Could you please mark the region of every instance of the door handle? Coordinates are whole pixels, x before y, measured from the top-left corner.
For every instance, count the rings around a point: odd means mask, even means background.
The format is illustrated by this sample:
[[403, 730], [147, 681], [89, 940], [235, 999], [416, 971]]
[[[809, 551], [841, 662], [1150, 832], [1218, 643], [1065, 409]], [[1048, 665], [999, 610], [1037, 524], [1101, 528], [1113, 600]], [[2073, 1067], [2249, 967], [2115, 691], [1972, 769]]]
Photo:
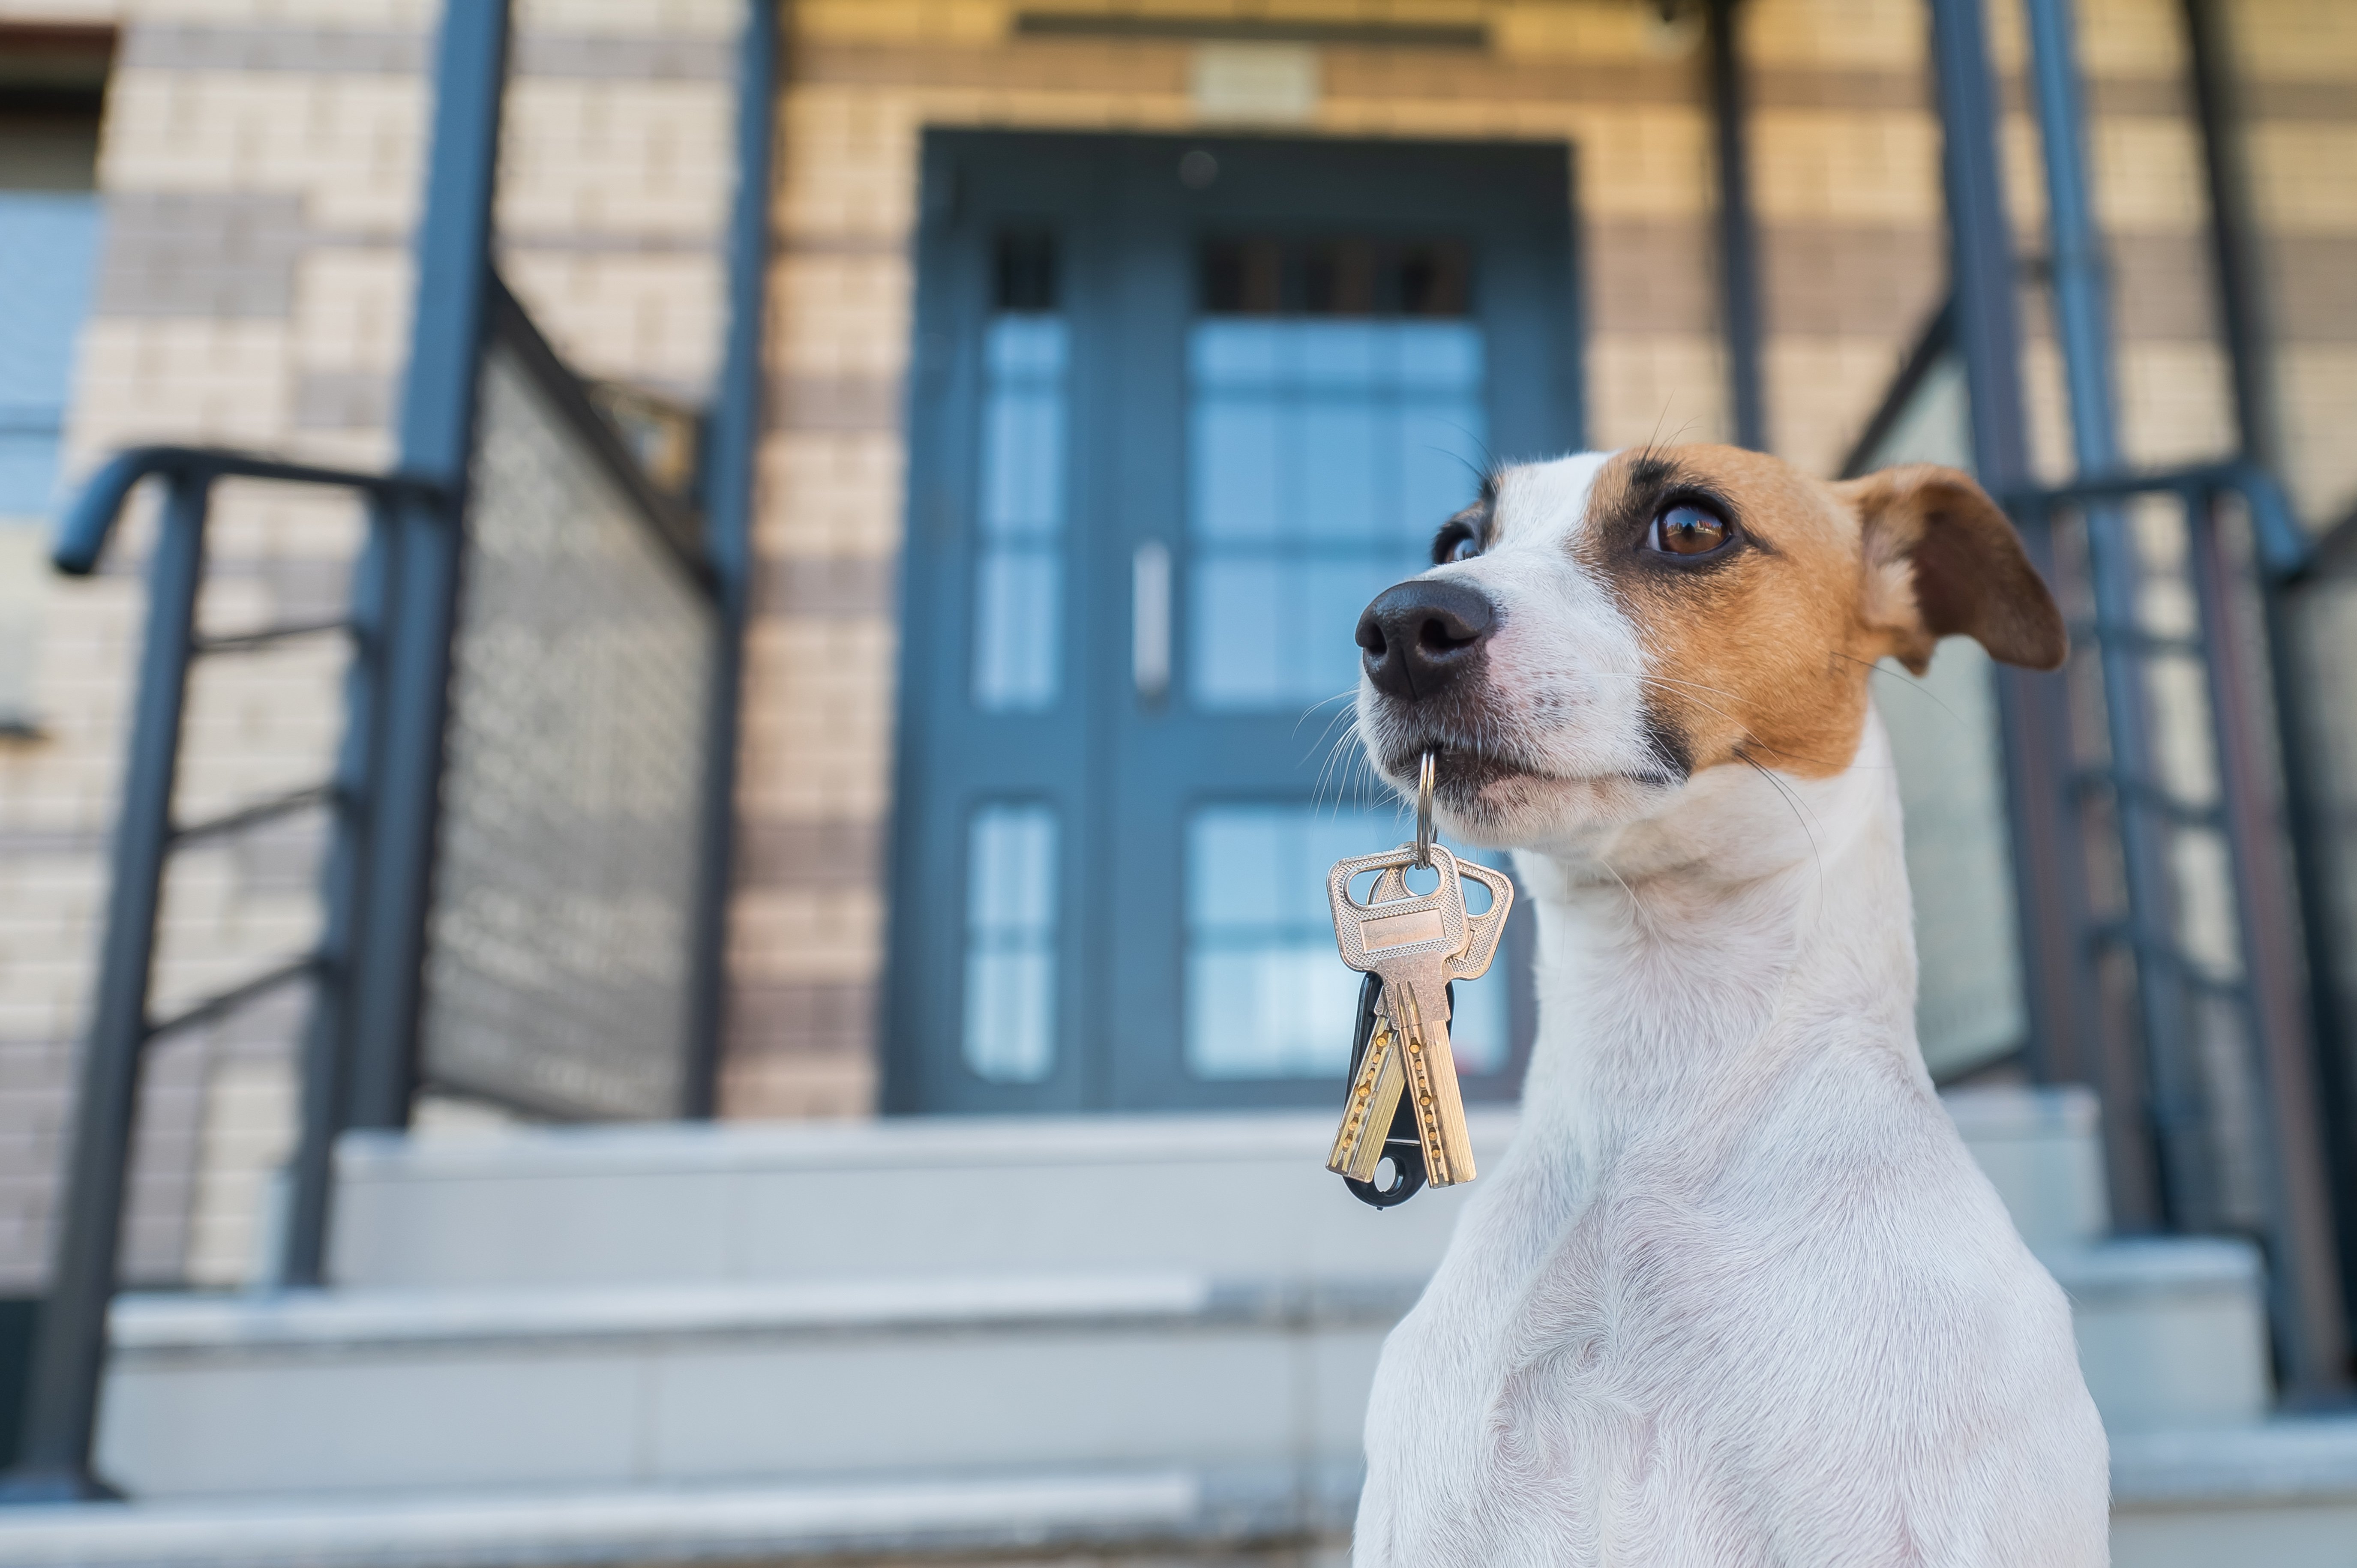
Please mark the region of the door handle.
[[1133, 671], [1135, 689], [1142, 703], [1157, 704], [1166, 698], [1170, 685], [1172, 648], [1171, 557], [1168, 545], [1151, 539], [1136, 546], [1133, 557]]

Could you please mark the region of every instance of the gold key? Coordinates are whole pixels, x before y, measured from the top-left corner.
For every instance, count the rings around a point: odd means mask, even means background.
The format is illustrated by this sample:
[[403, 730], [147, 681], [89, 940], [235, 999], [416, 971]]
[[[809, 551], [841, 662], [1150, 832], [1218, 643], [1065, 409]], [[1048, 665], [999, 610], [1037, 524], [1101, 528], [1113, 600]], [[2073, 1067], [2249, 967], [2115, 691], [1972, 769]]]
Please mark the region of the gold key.
[[[1475, 1170], [1448, 1031], [1449, 981], [1477, 978], [1490, 967], [1512, 902], [1512, 882], [1491, 868], [1461, 863], [1441, 847], [1405, 845], [1385, 854], [1344, 860], [1330, 872], [1329, 887], [1341, 956], [1351, 968], [1377, 974], [1383, 986], [1376, 1029], [1351, 1090], [1328, 1167], [1360, 1182], [1372, 1179], [1401, 1093], [1409, 1093], [1428, 1181], [1441, 1187], [1471, 1180]], [[1438, 886], [1423, 896], [1408, 892], [1404, 873], [1421, 857], [1438, 874]], [[1475, 917], [1466, 911], [1461, 878], [1480, 880], [1491, 893], [1491, 908]], [[1378, 873], [1376, 884], [1363, 905], [1351, 896], [1350, 883], [1371, 870]]]
[[[1370, 1184], [1381, 1161], [1402, 1093], [1409, 1094], [1426, 1178], [1436, 1187], [1470, 1181], [1476, 1175], [1448, 1031], [1450, 980], [1480, 978], [1491, 963], [1513, 899], [1511, 879], [1488, 867], [1460, 863], [1435, 843], [1433, 813], [1437, 762], [1427, 752], [1420, 768], [1415, 841], [1386, 854], [1344, 860], [1329, 872], [1329, 889], [1340, 951], [1351, 968], [1377, 975], [1382, 988], [1368, 1047], [1353, 1080], [1328, 1167], [1358, 1184]], [[1467, 912], [1461, 886], [1466, 875], [1481, 882], [1491, 894], [1491, 907], [1477, 916]], [[1409, 866], [1436, 870], [1438, 883], [1430, 894], [1413, 895], [1405, 879]], [[1379, 874], [1365, 904], [1351, 897], [1351, 883], [1370, 869]]]

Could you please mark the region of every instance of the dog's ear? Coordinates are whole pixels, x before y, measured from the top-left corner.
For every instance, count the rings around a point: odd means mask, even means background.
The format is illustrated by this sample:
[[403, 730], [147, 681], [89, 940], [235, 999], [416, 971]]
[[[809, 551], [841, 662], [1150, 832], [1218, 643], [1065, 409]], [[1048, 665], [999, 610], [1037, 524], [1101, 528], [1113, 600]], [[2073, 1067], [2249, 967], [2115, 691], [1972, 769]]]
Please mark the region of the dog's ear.
[[1973, 478], [1958, 470], [1931, 464], [1886, 469], [1832, 488], [1858, 519], [1863, 533], [1865, 575], [1860, 595], [1860, 616], [1867, 627], [1889, 636], [1889, 651], [1919, 676], [1927, 670], [1936, 640], [1947, 635], [1970, 635], [1999, 661], [2039, 670], [2057, 669], [2069, 652], [2067, 632], [2051, 594], [2029, 561], [2009, 520]]

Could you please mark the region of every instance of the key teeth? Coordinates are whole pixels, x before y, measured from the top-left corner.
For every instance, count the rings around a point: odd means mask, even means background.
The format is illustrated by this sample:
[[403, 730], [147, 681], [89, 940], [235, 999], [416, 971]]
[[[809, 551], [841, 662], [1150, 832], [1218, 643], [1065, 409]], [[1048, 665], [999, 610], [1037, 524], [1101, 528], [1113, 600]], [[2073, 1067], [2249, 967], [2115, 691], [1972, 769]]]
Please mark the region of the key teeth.
[[1360, 1073], [1353, 1081], [1341, 1124], [1329, 1155], [1328, 1169], [1359, 1182], [1371, 1181], [1383, 1156], [1383, 1143], [1405, 1086], [1392, 1031], [1379, 1029], [1371, 1041]]

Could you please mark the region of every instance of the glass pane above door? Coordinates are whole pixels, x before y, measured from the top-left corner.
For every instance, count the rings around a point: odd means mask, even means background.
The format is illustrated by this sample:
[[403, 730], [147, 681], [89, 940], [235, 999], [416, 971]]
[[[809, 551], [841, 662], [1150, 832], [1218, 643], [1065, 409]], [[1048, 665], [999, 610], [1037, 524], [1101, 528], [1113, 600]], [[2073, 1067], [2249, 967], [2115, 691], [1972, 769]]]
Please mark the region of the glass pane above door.
[[1188, 658], [1188, 694], [1195, 708], [1220, 712], [1295, 710], [1355, 691], [1359, 662], [1352, 632], [1364, 604], [1385, 586], [1428, 566], [1428, 543], [1437, 525], [1473, 497], [1487, 460], [1484, 342], [1471, 321], [1214, 317], [1197, 322], [1189, 341]]
[[[1375, 853], [1402, 842], [1402, 819], [1396, 810], [1304, 805], [1224, 805], [1198, 808], [1189, 820], [1186, 839], [1185, 1058], [1190, 1074], [1211, 1079], [1324, 1077], [1340, 1081], [1346, 1072], [1361, 980], [1338, 956], [1326, 890], [1328, 868], [1341, 858]], [[1493, 1072], [1504, 1064], [1509, 1047], [1507, 997], [1502, 966], [1480, 981], [1457, 983], [1450, 1037], [1462, 1071]], [[1486, 908], [1468, 883], [1470, 908]]]

